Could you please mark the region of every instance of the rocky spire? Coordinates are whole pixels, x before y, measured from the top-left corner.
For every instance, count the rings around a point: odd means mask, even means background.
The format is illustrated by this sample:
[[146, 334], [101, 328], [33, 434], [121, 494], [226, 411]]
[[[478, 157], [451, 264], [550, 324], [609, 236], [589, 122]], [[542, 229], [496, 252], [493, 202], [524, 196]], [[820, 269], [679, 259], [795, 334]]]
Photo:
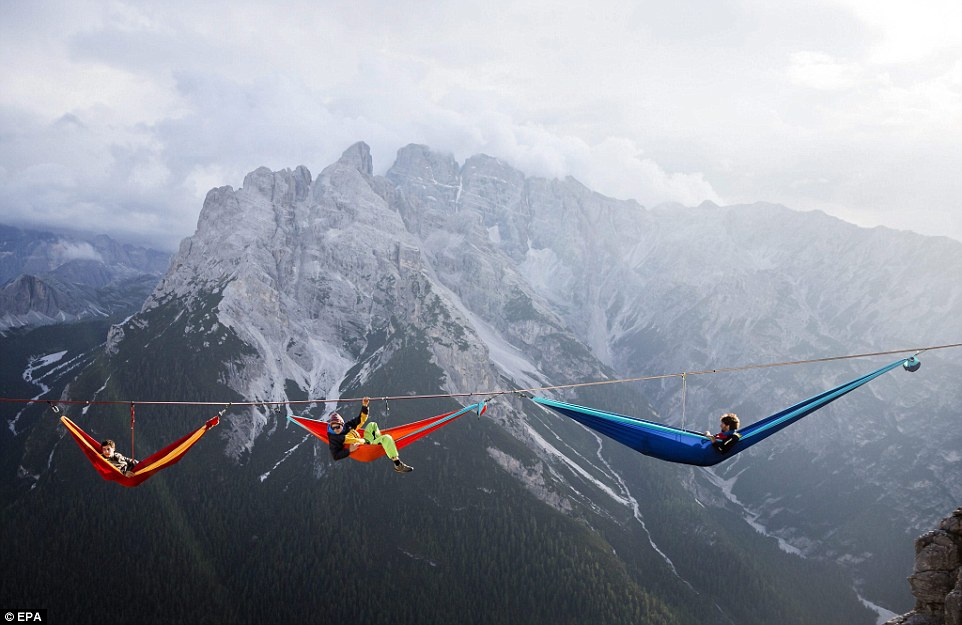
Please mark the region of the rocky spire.
[[915, 542], [916, 557], [913, 573], [908, 579], [913, 594], [916, 598], [916, 605], [913, 611], [890, 620], [885, 625], [962, 625], [962, 506], [940, 522], [938, 529], [923, 534]]
[[348, 148], [342, 155], [339, 161], [344, 164], [352, 166], [362, 173], [369, 176], [373, 175], [373, 160], [371, 155], [369, 146], [363, 142], [357, 142]]

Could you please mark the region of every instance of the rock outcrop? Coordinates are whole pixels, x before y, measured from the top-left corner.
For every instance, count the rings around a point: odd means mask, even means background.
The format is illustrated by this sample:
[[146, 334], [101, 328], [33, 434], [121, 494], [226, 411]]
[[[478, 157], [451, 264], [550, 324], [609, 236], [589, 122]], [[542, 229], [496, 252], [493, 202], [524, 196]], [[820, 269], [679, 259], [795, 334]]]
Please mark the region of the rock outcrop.
[[962, 506], [940, 522], [939, 528], [919, 537], [915, 542], [916, 557], [913, 573], [908, 579], [913, 594], [916, 598], [916, 605], [913, 611], [890, 620], [885, 625], [962, 625]]

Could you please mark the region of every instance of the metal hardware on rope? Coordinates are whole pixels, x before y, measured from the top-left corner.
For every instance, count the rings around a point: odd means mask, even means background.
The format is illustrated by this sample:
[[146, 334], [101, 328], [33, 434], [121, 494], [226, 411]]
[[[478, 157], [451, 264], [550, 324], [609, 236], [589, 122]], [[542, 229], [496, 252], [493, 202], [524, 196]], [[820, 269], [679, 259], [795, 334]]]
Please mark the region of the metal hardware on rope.
[[131, 448], [130, 457], [135, 458], [134, 446], [135, 428], [135, 405], [132, 401], [130, 404], [130, 413], [131, 421], [130, 419], [131, 433]]
[[[478, 402], [474, 402], [477, 406], [475, 410], [479, 419], [482, 415], [482, 413], [485, 409], [487, 403], [500, 395], [494, 394], [486, 397], [482, 396], [482, 397]], [[469, 398], [468, 404], [472, 403]], [[473, 396], [470, 398], [473, 399]]]
[[682, 415], [682, 429], [686, 429], [686, 398], [687, 376], [687, 372], [682, 374]]

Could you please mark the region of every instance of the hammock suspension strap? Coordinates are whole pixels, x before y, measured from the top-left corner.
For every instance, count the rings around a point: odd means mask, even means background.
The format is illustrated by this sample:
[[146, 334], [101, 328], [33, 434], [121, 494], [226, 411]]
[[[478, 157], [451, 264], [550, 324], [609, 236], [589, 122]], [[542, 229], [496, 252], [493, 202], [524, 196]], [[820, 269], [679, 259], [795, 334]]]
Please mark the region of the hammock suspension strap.
[[131, 439], [131, 448], [130, 457], [135, 458], [134, 446], [135, 432], [135, 403], [131, 402], [130, 405], [130, 417]]
[[682, 374], [682, 429], [686, 429], [686, 405], [687, 383], [687, 372]]

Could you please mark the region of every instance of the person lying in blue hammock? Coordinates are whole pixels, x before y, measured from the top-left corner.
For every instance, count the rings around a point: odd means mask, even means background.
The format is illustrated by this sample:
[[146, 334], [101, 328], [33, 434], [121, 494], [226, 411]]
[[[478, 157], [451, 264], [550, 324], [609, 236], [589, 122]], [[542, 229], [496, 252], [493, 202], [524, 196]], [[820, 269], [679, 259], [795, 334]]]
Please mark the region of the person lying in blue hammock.
[[737, 443], [740, 438], [740, 434], [736, 431], [740, 425], [739, 419], [735, 413], [724, 413], [720, 419], [720, 432], [714, 435], [705, 430], [705, 435], [713, 440], [712, 446], [721, 453], [727, 453]]

